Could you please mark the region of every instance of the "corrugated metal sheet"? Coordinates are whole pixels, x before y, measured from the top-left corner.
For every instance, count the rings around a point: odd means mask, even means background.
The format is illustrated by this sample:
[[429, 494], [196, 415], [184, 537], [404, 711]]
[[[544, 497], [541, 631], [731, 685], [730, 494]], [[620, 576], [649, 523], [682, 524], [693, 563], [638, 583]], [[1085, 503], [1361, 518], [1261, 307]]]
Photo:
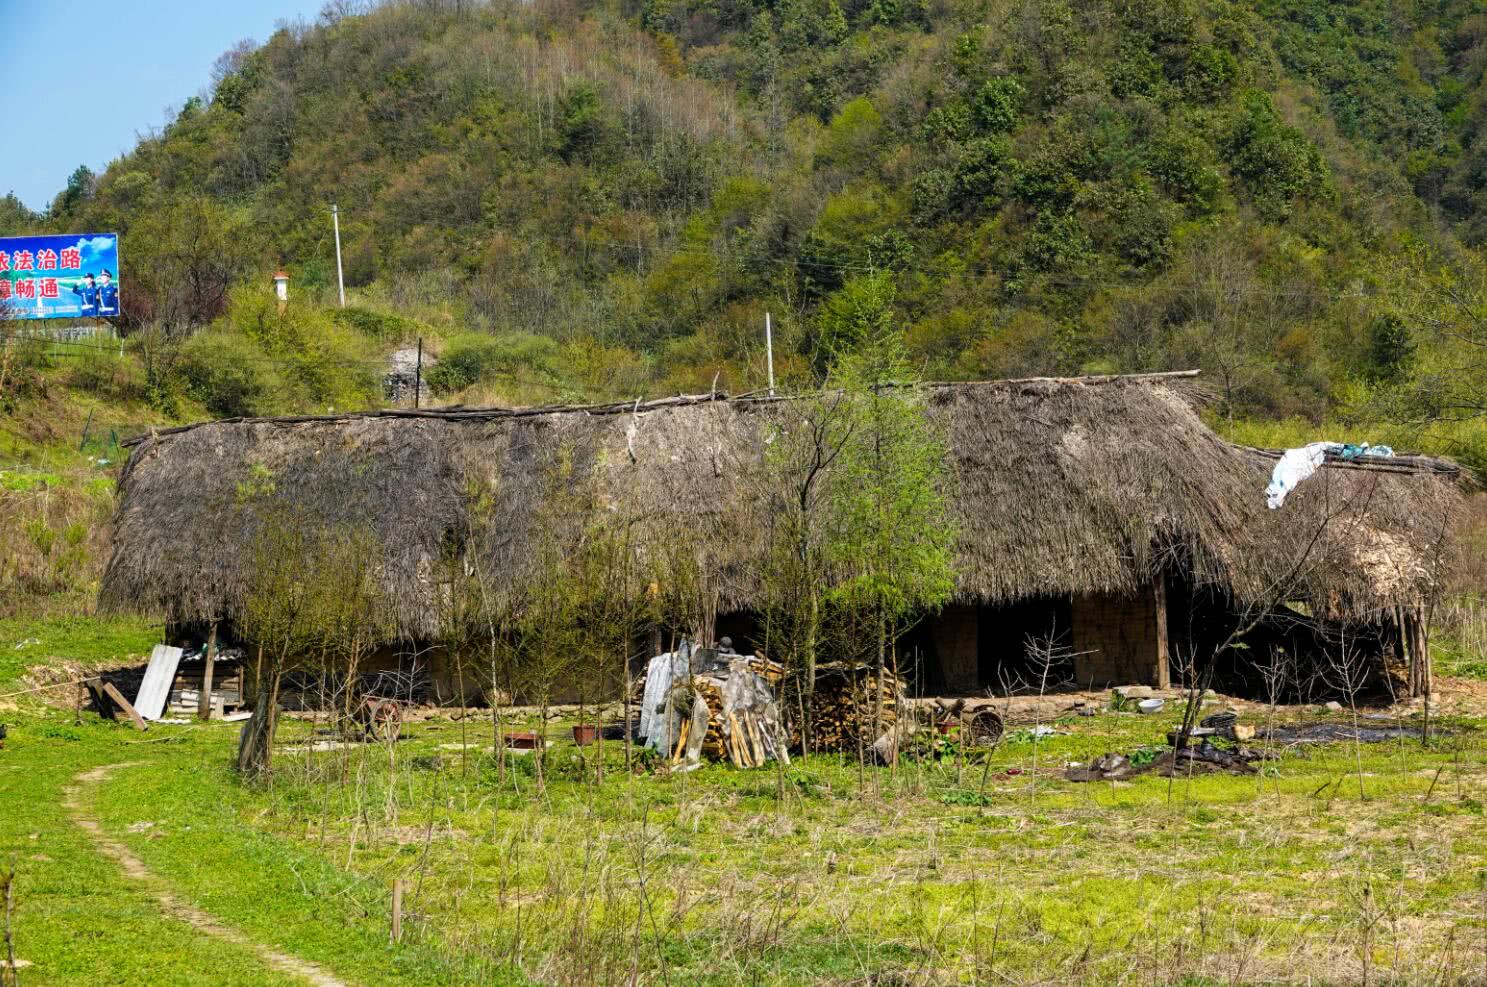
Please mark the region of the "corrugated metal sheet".
[[152, 651], [149, 663], [134, 706], [141, 716], [148, 720], [157, 720], [161, 717], [183, 652], [181, 648], [157, 645]]

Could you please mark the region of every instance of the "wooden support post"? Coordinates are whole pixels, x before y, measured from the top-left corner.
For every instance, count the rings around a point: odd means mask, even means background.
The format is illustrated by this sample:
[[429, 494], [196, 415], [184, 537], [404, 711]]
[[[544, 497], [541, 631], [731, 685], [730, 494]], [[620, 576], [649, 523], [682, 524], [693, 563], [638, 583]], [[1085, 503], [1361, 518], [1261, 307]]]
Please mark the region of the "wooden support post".
[[197, 713], [200, 720], [210, 720], [212, 707], [211, 699], [214, 677], [214, 666], [217, 649], [218, 622], [212, 621], [204, 661], [204, 666]]
[[391, 942], [395, 944], [401, 941], [402, 925], [403, 893], [404, 887], [403, 879], [395, 878], [393, 882], [392, 897]]
[[127, 700], [123, 696], [111, 682], [104, 681], [102, 686], [104, 693], [130, 717], [137, 730], [144, 731], [148, 729], [146, 722], [131, 703]]
[[1412, 697], [1429, 696], [1433, 687], [1433, 671], [1428, 641], [1428, 634], [1422, 611], [1418, 609], [1407, 610], [1401, 607], [1395, 610], [1399, 641], [1403, 657], [1407, 663], [1409, 693]]
[[1412, 618], [1415, 659], [1419, 669], [1419, 695], [1428, 697], [1433, 692], [1433, 669], [1428, 640], [1428, 630], [1422, 609], [1416, 609]]
[[1158, 569], [1153, 578], [1153, 595], [1155, 603], [1156, 637], [1156, 674], [1152, 683], [1155, 688], [1166, 689], [1170, 688], [1170, 667], [1168, 621], [1168, 604], [1164, 573]]

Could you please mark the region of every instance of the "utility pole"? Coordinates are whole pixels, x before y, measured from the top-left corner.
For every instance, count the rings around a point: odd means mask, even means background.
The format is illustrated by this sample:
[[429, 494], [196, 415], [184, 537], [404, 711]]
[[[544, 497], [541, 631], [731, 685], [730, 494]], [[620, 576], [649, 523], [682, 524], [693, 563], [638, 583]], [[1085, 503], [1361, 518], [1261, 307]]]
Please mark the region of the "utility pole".
[[421, 390], [421, 374], [422, 360], [423, 340], [421, 336], [417, 339], [417, 360], [416, 364], [414, 404], [415, 409], [420, 408]]
[[775, 385], [772, 354], [772, 326], [770, 313], [766, 312], [765, 324], [766, 334], [766, 347], [769, 394], [772, 398], [775, 394]]
[[340, 307], [344, 308], [346, 304], [344, 286], [341, 246], [339, 232], [338, 209], [337, 205], [333, 204], [332, 210], [337, 268], [339, 299]]

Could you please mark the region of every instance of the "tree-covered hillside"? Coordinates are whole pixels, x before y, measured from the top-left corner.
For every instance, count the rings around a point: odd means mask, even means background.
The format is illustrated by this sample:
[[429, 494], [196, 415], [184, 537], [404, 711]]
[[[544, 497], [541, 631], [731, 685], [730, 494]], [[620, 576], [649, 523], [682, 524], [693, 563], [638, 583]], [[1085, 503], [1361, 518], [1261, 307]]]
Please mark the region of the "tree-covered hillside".
[[[1449, 417], [1473, 396], [1456, 337], [1484, 322], [1478, 248], [1487, 239], [1486, 12], [1479, 1], [1301, 0], [645, 0], [641, 4], [428, 0], [375, 7], [331, 3], [318, 20], [224, 55], [209, 99], [188, 99], [173, 123], [96, 177], [80, 170], [43, 219], [0, 204], [0, 226], [123, 231], [129, 312], [139, 324], [215, 325], [217, 351], [312, 345], [303, 325], [286, 340], [229, 307], [232, 286], [286, 266], [299, 296], [328, 301], [336, 279], [328, 207], [340, 204], [347, 284], [362, 307], [418, 318], [445, 336], [441, 390], [505, 382], [618, 395], [711, 385], [746, 391], [763, 383], [761, 317], [774, 312], [780, 374], [802, 380], [824, 367], [839, 344], [887, 319], [901, 325], [912, 357], [930, 378], [1205, 367], [1229, 415]], [[236, 410], [264, 405], [250, 382]]]

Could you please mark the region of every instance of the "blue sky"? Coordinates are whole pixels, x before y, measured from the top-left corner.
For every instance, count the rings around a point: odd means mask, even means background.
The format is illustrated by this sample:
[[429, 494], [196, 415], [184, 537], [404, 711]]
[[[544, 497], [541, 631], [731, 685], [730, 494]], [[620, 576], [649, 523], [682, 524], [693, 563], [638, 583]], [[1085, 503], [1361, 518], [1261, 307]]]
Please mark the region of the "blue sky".
[[239, 39], [267, 40], [279, 20], [314, 19], [322, 0], [227, 0], [49, 0], [0, 0], [0, 102], [8, 116], [0, 143], [0, 196], [13, 190], [29, 207], [40, 210], [65, 186], [68, 175], [81, 163], [97, 171], [134, 145], [137, 134], [164, 124], [168, 107], [175, 108], [209, 84], [212, 62]]

